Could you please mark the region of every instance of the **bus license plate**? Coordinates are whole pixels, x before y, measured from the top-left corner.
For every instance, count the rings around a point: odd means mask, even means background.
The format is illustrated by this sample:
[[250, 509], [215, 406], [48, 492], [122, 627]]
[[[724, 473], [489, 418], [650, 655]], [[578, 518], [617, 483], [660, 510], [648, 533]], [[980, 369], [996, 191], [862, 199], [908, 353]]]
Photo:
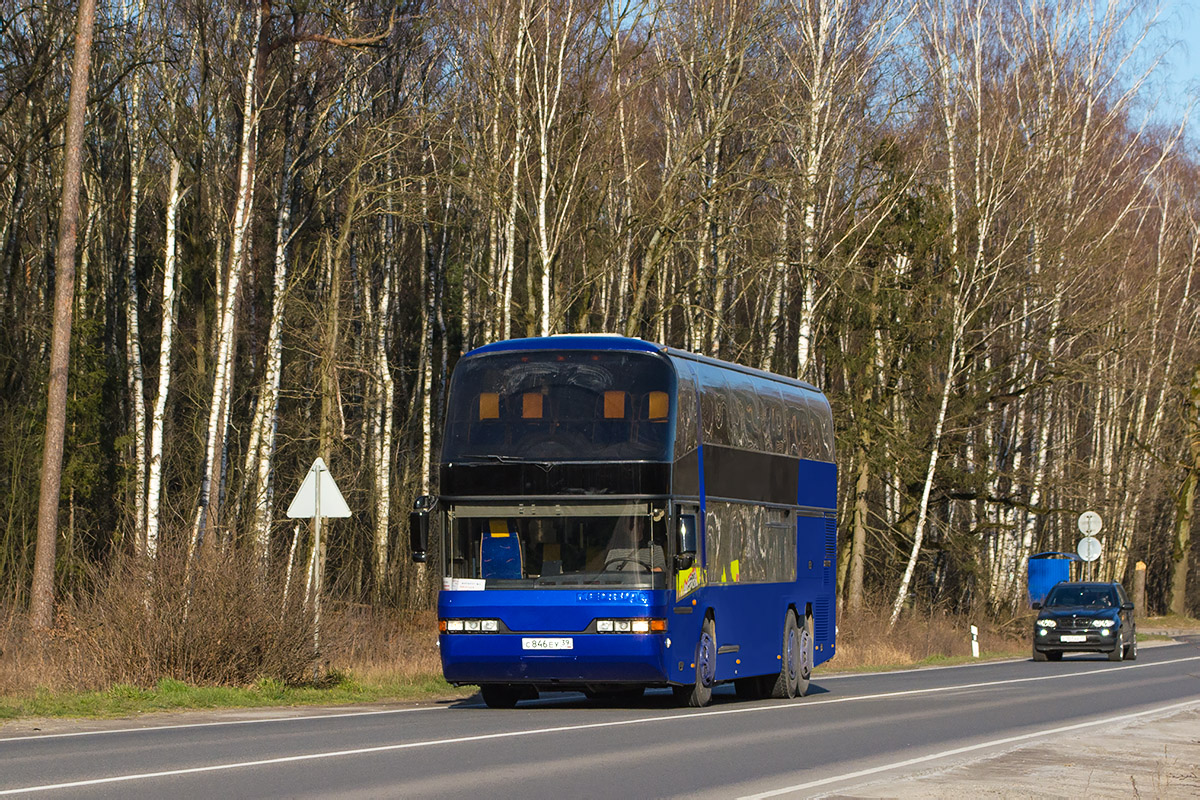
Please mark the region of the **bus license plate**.
[[1060, 636], [1060, 641], [1068, 643], [1077, 643], [1086, 642], [1087, 639], [1086, 635], [1074, 635], [1069, 634]]
[[573, 650], [573, 639], [570, 637], [539, 637], [537, 638], [522, 638], [522, 646], [523, 650], [533, 650], [537, 651], [554, 650]]

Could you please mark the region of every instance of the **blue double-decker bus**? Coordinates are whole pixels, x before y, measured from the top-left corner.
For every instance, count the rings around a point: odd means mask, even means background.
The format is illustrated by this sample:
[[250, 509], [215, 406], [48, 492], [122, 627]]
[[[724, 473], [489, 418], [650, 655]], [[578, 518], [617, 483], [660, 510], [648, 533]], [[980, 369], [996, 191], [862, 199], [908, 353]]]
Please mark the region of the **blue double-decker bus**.
[[829, 402], [808, 383], [634, 339], [601, 335], [573, 335], [503, 341], [473, 350], [459, 361], [451, 378], [440, 468], [440, 495], [419, 498], [411, 516], [413, 558], [436, 560], [443, 574], [438, 603], [439, 644], [445, 677], [452, 685], [479, 685], [487, 706], [508, 707], [541, 691], [578, 690], [592, 697], [637, 695], [649, 687], [671, 687], [680, 702], [704, 707], [718, 683], [733, 682], [739, 696], [792, 698], [807, 693], [812, 667], [833, 657], [835, 645], [836, 477], [833, 424]]

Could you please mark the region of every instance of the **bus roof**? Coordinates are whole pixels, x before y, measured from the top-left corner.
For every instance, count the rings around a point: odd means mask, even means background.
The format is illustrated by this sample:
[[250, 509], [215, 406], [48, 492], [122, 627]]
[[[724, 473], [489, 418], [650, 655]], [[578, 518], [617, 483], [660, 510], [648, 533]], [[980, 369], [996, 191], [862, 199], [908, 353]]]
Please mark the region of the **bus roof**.
[[472, 357], [491, 353], [525, 351], [586, 350], [632, 351], [662, 354], [671, 359], [684, 359], [746, 374], [757, 378], [771, 380], [802, 388], [819, 394], [820, 390], [811, 384], [797, 379], [678, 349], [660, 345], [637, 338], [626, 337], [614, 334], [559, 334], [546, 337], [535, 337], [504, 340], [479, 347], [467, 353], [464, 357]]

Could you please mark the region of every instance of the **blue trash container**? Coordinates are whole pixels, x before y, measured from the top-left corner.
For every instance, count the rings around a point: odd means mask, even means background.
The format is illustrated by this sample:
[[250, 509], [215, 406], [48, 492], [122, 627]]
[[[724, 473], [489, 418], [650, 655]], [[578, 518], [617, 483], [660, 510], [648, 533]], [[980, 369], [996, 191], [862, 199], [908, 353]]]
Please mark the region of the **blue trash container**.
[[1070, 580], [1070, 569], [1072, 561], [1082, 561], [1076, 553], [1056, 552], [1044, 552], [1030, 556], [1028, 564], [1028, 594], [1030, 603], [1042, 603], [1050, 589], [1058, 582]]

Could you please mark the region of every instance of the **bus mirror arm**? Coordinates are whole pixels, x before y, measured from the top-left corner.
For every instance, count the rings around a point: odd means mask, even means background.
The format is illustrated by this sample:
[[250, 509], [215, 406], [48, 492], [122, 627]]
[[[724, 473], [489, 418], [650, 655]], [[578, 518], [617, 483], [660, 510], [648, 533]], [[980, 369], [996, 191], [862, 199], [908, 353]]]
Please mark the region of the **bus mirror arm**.
[[426, 494], [417, 498], [410, 514], [410, 542], [412, 554], [412, 562], [417, 563], [427, 563], [430, 512], [436, 504], [436, 499]]

